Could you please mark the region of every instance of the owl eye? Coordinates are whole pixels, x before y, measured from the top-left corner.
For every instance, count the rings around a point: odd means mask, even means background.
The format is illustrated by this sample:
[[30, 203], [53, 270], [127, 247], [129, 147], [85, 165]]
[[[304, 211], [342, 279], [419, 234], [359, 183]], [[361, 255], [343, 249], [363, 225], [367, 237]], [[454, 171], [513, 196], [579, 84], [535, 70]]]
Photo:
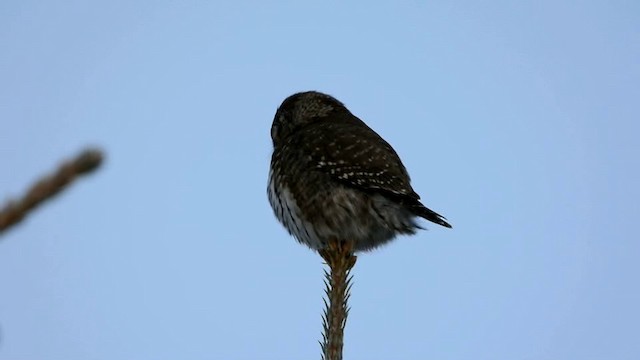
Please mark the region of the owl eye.
[[287, 120], [287, 113], [279, 110], [274, 119], [271, 129], [271, 136], [273, 141], [276, 141], [279, 137], [281, 134], [282, 136], [281, 131]]
[[271, 137], [274, 142], [278, 136], [279, 126], [275, 121], [272, 125], [271, 130]]

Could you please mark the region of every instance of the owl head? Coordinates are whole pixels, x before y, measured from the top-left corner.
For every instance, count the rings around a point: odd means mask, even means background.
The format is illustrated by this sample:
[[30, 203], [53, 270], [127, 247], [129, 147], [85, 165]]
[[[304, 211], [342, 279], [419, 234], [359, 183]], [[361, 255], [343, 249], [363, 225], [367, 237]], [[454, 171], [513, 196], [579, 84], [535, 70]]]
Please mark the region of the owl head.
[[333, 97], [326, 94], [314, 91], [307, 91], [294, 94], [285, 99], [279, 107], [275, 115], [271, 129], [271, 136], [274, 146], [281, 144], [289, 136], [305, 126], [318, 121], [322, 121], [328, 119], [331, 115], [349, 113], [344, 104]]

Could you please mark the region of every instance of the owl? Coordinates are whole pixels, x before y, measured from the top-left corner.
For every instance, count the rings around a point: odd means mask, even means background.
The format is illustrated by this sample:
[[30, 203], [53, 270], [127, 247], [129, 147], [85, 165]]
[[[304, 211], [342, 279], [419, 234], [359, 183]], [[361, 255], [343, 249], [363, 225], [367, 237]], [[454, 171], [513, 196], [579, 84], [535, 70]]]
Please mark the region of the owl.
[[402, 234], [410, 235], [423, 228], [415, 221], [420, 217], [444, 227], [452, 228], [444, 217], [424, 206], [420, 201], [420, 197], [411, 186], [409, 174], [394, 149], [383, 138], [347, 109], [345, 105], [330, 95], [314, 91], [295, 93], [285, 99], [276, 111], [271, 130], [273, 150], [268, 178], [268, 198], [276, 217], [296, 240], [315, 250], [323, 250], [331, 239], [347, 242], [354, 251], [368, 251], [387, 243]]

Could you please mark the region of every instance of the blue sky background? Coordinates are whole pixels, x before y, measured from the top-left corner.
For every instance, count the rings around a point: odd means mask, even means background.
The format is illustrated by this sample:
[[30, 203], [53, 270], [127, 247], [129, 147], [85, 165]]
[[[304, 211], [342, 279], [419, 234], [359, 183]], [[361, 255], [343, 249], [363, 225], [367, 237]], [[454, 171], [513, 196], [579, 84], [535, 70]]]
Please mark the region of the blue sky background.
[[640, 3], [636, 1], [571, 1], [343, 2], [81, 1], [52, 2], [0, 1], [0, 197], [19, 196], [34, 179], [53, 169], [58, 162], [92, 143], [105, 149], [108, 157], [103, 168], [36, 212], [0, 239], [0, 359], [319, 359], [323, 284], [321, 258], [289, 237], [272, 215], [265, 193], [271, 146], [269, 130], [276, 108], [286, 95], [314, 88], [334, 95], [390, 142], [400, 154], [426, 204], [449, 218], [455, 229], [435, 227], [360, 257], [356, 266], [344, 359], [640, 359], [640, 236], [637, 223], [640, 206]]

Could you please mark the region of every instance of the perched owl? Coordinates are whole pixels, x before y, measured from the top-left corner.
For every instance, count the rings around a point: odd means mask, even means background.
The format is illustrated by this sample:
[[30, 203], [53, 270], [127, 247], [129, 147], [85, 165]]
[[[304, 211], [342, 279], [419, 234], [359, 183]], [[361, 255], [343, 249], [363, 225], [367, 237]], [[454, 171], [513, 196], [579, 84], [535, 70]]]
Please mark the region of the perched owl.
[[276, 112], [271, 129], [271, 137], [274, 145], [268, 181], [268, 198], [277, 218], [298, 241], [316, 250], [323, 249], [332, 237], [349, 243], [355, 251], [371, 250], [392, 240], [397, 234], [415, 234], [416, 230], [421, 228], [416, 222], [416, 217], [420, 217], [445, 227], [452, 228], [444, 217], [424, 206], [410, 184], [410, 178], [398, 155], [390, 145], [334, 97], [318, 92], [310, 91], [295, 94], [285, 99]]

